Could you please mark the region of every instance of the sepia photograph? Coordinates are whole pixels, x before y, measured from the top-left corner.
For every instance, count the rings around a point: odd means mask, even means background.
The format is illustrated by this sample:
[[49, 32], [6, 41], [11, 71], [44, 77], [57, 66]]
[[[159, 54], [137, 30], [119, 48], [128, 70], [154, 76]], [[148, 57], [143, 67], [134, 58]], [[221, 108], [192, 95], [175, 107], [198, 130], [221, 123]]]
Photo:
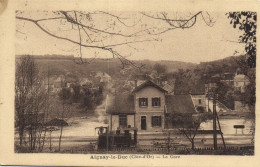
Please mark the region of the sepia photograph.
[[[13, 43], [14, 52], [13, 71], [13, 94], [12, 135], [10, 139], [14, 154], [20, 156], [55, 155], [88, 155], [90, 160], [141, 159], [145, 160], [166, 158], [177, 159], [187, 156], [216, 156], [229, 157], [233, 156], [242, 157], [254, 157], [256, 150], [255, 134], [256, 124], [256, 86], [257, 10], [206, 10], [189, 8], [184, 10], [158, 8], [157, 10], [138, 9], [119, 10], [111, 8], [78, 9], [26, 8], [29, 2], [24, 1], [25, 8], [16, 8], [12, 11], [14, 36]], [[1, 106], [6, 96], [1, 96]]]

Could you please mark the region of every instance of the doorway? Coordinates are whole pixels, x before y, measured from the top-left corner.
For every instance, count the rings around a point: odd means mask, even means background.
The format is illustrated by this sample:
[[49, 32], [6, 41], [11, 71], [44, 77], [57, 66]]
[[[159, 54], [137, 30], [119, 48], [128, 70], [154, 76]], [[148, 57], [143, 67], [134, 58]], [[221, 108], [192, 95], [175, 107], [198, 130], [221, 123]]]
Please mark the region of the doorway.
[[141, 130], [146, 130], [146, 116], [141, 116]]

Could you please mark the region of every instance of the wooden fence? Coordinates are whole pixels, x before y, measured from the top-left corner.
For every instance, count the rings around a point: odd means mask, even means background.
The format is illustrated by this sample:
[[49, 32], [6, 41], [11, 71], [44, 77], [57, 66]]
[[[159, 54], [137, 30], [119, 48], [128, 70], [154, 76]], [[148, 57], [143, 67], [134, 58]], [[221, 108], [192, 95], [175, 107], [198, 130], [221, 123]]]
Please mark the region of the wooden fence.
[[[122, 152], [159, 152], [176, 151], [190, 151], [209, 150], [214, 150], [214, 148], [212, 147], [197, 147], [193, 150], [189, 147], [183, 147], [165, 148], [152, 148], [146, 147], [148, 148], [142, 147], [133, 147], [127, 148], [121, 147], [123, 148], [117, 147], [112, 147], [111, 149], [110, 147], [108, 151], [118, 151], [119, 153]], [[223, 146], [219, 146], [217, 150], [243, 150], [254, 149], [254, 146], [227, 146], [225, 149]], [[106, 151], [106, 148], [102, 149], [98, 149], [101, 151]]]

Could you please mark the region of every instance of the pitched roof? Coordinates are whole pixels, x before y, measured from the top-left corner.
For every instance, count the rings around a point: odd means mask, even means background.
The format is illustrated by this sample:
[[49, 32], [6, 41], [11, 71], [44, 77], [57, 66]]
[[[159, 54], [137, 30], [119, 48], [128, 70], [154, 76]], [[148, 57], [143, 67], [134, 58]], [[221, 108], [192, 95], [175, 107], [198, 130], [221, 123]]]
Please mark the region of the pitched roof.
[[[108, 96], [106, 109], [107, 113], [112, 114], [134, 114], [135, 112], [134, 99], [134, 95], [125, 95], [119, 94], [121, 95], [112, 96]], [[166, 95], [166, 103], [167, 113], [171, 113], [188, 114], [196, 113], [192, 100], [190, 95]]]
[[107, 102], [107, 106], [106, 109], [107, 113], [114, 114], [133, 114], [135, 113], [134, 102], [134, 96], [132, 95], [125, 95], [119, 94], [121, 95], [112, 96], [108, 96]]
[[145, 82], [135, 88], [132, 92], [133, 93], [137, 92], [146, 87], [151, 86], [158, 89], [163, 92], [167, 93], [167, 90], [166, 90], [162, 88], [156, 84], [149, 80]]
[[233, 80], [234, 76], [234, 74], [232, 73], [224, 73], [222, 77], [222, 80]]
[[241, 74], [237, 74], [239, 75], [235, 75], [234, 80], [235, 81], [248, 81], [248, 79], [245, 75]]
[[196, 112], [190, 95], [166, 95], [166, 103], [167, 113], [194, 113]]
[[174, 91], [174, 87], [173, 87], [170, 85], [168, 84], [166, 84], [163, 86], [164, 87], [162, 88], [166, 90], [170, 93]]
[[103, 77], [110, 77], [110, 75], [109, 75], [105, 72], [96, 72], [96, 76]]

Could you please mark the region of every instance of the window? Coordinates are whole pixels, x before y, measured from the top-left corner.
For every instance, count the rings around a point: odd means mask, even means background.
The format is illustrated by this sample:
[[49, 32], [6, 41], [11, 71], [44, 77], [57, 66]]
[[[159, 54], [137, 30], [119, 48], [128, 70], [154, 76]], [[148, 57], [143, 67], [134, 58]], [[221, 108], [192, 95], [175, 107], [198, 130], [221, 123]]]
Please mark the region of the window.
[[147, 107], [148, 105], [148, 98], [139, 98], [139, 106], [142, 107]]
[[157, 127], [155, 126], [160, 127], [161, 127], [161, 116], [152, 116], [152, 127]]
[[119, 127], [127, 127], [127, 115], [119, 115]]
[[161, 105], [160, 102], [160, 97], [155, 97], [157, 98], [152, 98], [152, 106], [160, 106]]
[[201, 99], [199, 99], [199, 104], [201, 104]]

